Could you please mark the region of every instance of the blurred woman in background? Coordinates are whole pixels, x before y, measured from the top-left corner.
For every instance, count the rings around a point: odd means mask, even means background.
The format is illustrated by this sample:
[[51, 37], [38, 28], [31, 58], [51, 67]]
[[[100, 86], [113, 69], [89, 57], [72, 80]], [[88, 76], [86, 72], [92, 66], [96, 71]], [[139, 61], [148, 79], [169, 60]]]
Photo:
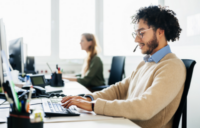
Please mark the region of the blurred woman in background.
[[70, 81], [76, 81], [83, 85], [87, 87], [93, 87], [102, 85], [106, 85], [105, 84], [103, 73], [103, 64], [99, 56], [97, 55], [100, 50], [100, 48], [98, 44], [94, 35], [89, 33], [83, 33], [82, 36], [80, 44], [83, 51], [84, 50], [87, 52], [87, 56], [86, 57], [83, 65], [82, 72], [80, 75], [77, 75], [73, 77], [63, 77], [63, 79], [66, 79]]

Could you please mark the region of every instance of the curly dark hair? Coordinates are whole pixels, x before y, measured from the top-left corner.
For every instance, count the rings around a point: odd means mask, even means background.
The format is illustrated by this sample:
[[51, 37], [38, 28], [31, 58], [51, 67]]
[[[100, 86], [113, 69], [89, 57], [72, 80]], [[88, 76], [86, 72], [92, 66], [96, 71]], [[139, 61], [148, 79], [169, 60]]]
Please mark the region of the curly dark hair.
[[132, 23], [136, 24], [137, 23], [138, 23], [140, 19], [144, 20], [147, 24], [147, 25], [152, 27], [155, 32], [158, 28], [159, 28], [165, 31], [165, 36], [167, 41], [171, 41], [170, 40], [173, 42], [177, 39], [179, 39], [180, 35], [180, 34], [182, 30], [179, 25], [178, 20], [175, 16], [177, 14], [173, 11], [168, 9], [165, 8], [167, 7], [155, 6], [151, 5], [151, 6], [140, 8], [134, 16], [132, 16]]

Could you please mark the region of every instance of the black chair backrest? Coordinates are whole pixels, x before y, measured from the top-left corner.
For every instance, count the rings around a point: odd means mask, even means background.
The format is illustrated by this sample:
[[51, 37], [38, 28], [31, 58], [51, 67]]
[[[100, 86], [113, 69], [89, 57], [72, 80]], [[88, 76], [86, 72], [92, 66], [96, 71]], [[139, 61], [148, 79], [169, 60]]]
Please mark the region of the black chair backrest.
[[181, 114], [182, 116], [182, 128], [186, 128], [187, 126], [187, 97], [190, 85], [193, 72], [193, 69], [196, 63], [196, 61], [194, 60], [186, 59], [182, 59], [182, 60], [185, 65], [187, 71], [185, 85], [181, 100], [180, 104], [174, 116], [173, 124], [173, 128], [178, 128], [180, 120]]
[[26, 59], [26, 69], [28, 70], [35, 71], [35, 61], [34, 56], [27, 56]]
[[108, 85], [111, 85], [116, 83], [117, 82], [121, 81], [124, 73], [125, 58], [124, 56], [115, 56], [112, 58], [111, 71], [110, 69], [110, 74], [108, 82]]

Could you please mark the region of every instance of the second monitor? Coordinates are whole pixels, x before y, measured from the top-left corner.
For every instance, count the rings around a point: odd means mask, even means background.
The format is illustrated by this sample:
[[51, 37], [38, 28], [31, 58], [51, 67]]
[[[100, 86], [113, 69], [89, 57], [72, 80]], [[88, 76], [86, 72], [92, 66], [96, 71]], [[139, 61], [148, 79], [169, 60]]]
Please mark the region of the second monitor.
[[14, 70], [18, 70], [20, 73], [24, 73], [24, 53], [23, 42], [23, 38], [19, 38], [9, 41], [9, 60], [11, 65]]

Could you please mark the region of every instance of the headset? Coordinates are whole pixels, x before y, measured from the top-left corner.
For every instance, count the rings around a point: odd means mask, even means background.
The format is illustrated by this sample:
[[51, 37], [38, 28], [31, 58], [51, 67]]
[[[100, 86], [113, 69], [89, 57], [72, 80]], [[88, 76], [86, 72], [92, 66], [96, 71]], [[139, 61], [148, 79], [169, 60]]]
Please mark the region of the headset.
[[134, 52], [135, 52], [138, 46], [138, 44], [133, 51]]

